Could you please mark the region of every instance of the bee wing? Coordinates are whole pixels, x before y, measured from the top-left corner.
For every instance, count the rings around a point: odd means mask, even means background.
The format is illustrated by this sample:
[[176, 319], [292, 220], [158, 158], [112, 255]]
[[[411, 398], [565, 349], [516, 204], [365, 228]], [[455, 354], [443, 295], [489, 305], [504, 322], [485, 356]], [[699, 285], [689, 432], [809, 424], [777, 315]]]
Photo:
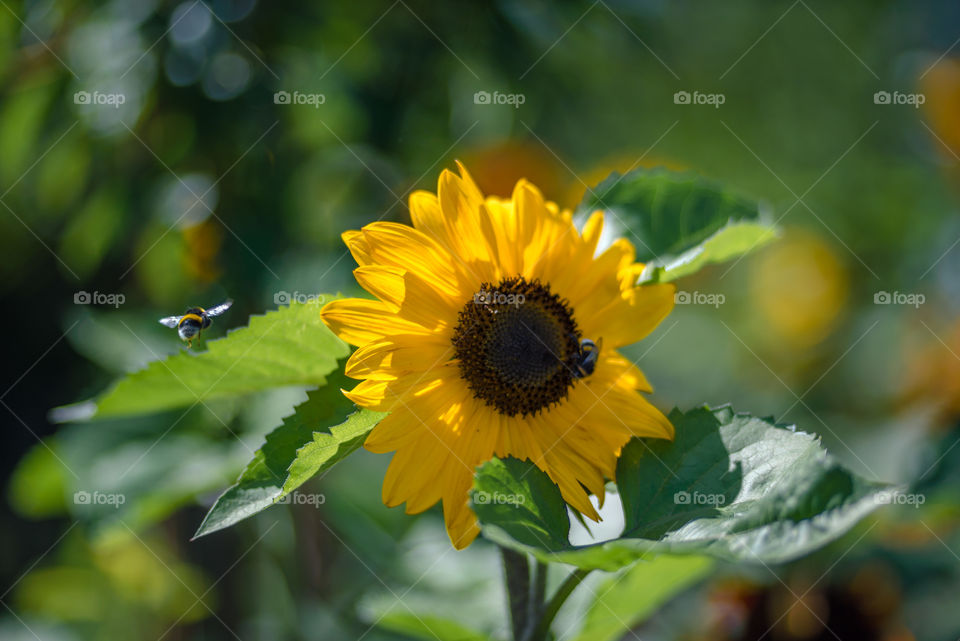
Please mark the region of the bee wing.
[[229, 299], [224, 302], [206, 310], [206, 315], [212, 317], [217, 316], [225, 312], [231, 307], [233, 302], [232, 299]]
[[169, 328], [176, 328], [183, 316], [170, 316], [161, 319], [160, 318], [158, 322], [165, 326]]

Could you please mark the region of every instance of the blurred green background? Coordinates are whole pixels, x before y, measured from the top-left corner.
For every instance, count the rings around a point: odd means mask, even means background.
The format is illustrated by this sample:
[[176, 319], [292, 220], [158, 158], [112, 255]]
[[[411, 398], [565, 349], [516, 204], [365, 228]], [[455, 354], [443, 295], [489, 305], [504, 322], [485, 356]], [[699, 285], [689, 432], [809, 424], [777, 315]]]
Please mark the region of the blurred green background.
[[[0, 290], [4, 299], [3, 474], [0, 546], [0, 639], [59, 641], [114, 639], [398, 639], [409, 612], [440, 612], [503, 638], [507, 633], [495, 550], [483, 542], [453, 553], [436, 510], [414, 518], [380, 504], [380, 482], [389, 457], [359, 453], [313, 484], [322, 505], [280, 505], [227, 531], [189, 541], [217, 492], [231, 483], [267, 433], [305, 394], [289, 389], [135, 420], [59, 423], [51, 408], [95, 396], [118, 376], [183, 347], [156, 319], [231, 296], [237, 303], [205, 336], [215, 338], [252, 315], [314, 292], [356, 291], [339, 233], [379, 219], [407, 222], [406, 196], [415, 188], [433, 189], [439, 171], [461, 158], [487, 192], [507, 196], [517, 178], [527, 177], [567, 208], [611, 171], [656, 166], [694, 170], [763, 200], [785, 230], [782, 240], [743, 260], [711, 268], [679, 286], [722, 303], [680, 305], [653, 336], [630, 350], [656, 387], [655, 403], [662, 408], [726, 403], [819, 433], [830, 450], [867, 477], [909, 483], [926, 499], [922, 506], [892, 506], [831, 548], [780, 569], [720, 567], [651, 620], [610, 638], [679, 639], [955, 639], [960, 633], [960, 539], [956, 485], [960, 475], [960, 253], [960, 5], [951, 1], [883, 2], [646, 1], [441, 3], [420, 1], [323, 3], [222, 0], [77, 2], [3, 0], [0, 7]], [[596, 591], [584, 590], [559, 625], [560, 638], [575, 638]], [[82, 492], [121, 497], [110, 504], [87, 503]], [[616, 535], [616, 514], [599, 532]]]

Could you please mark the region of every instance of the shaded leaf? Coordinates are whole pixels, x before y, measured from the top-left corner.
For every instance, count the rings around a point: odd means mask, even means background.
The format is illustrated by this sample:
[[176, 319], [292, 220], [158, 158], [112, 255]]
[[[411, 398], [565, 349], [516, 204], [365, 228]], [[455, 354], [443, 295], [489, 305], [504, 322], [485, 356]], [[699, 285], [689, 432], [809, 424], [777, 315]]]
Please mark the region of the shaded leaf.
[[[482, 473], [477, 475], [471, 495], [471, 506], [481, 519], [510, 527], [510, 531], [517, 540], [528, 545], [539, 546], [545, 549], [563, 549], [568, 546], [569, 523], [566, 505], [552, 481], [543, 473], [532, 473], [529, 464], [513, 458], [499, 459], [494, 458], [483, 466]], [[536, 501], [526, 499], [530, 497], [539, 497]]]
[[237, 481], [219, 497], [202, 522], [195, 536], [199, 537], [230, 526], [269, 507], [282, 499], [316, 474], [329, 468], [356, 450], [384, 414], [362, 409], [356, 411], [353, 404], [343, 396], [340, 387], [347, 384], [347, 379], [338, 373], [327, 386], [310, 392], [306, 401], [296, 407], [293, 414], [284, 419], [281, 425], [268, 434], [263, 445], [257, 452]]

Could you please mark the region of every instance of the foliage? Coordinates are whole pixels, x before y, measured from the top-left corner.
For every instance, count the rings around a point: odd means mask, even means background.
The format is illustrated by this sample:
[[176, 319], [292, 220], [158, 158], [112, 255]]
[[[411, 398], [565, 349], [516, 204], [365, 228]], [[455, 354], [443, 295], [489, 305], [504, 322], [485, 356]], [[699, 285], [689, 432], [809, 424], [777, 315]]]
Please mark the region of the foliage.
[[558, 488], [549, 483], [545, 473], [529, 462], [514, 459], [489, 461], [478, 471], [473, 492], [510, 497], [509, 501], [486, 501], [473, 504], [487, 536], [499, 544], [530, 553], [544, 561], [566, 563], [588, 569], [616, 570], [639, 559], [666, 553], [677, 555], [707, 555], [729, 560], [772, 564], [794, 559], [840, 537], [867, 514], [885, 503], [895, 487], [868, 481], [847, 470], [825, 451], [815, 436], [776, 425], [770, 421], [736, 413], [727, 407], [711, 411], [704, 408], [670, 414], [677, 436], [674, 442], [634, 439], [620, 455], [616, 479], [626, 523], [623, 533], [616, 540], [576, 547], [567, 543], [569, 523]]

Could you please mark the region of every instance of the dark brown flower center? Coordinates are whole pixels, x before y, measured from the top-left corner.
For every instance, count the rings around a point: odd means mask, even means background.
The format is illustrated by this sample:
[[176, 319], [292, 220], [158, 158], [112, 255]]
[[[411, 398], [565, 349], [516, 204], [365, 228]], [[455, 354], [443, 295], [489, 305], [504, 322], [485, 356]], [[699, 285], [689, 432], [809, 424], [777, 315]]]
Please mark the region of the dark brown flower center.
[[573, 382], [579, 355], [580, 333], [567, 303], [551, 292], [549, 286], [538, 281], [528, 282], [520, 276], [503, 279], [496, 287], [485, 282], [460, 312], [453, 340], [461, 375], [475, 395], [507, 416], [534, 414], [565, 398]]

